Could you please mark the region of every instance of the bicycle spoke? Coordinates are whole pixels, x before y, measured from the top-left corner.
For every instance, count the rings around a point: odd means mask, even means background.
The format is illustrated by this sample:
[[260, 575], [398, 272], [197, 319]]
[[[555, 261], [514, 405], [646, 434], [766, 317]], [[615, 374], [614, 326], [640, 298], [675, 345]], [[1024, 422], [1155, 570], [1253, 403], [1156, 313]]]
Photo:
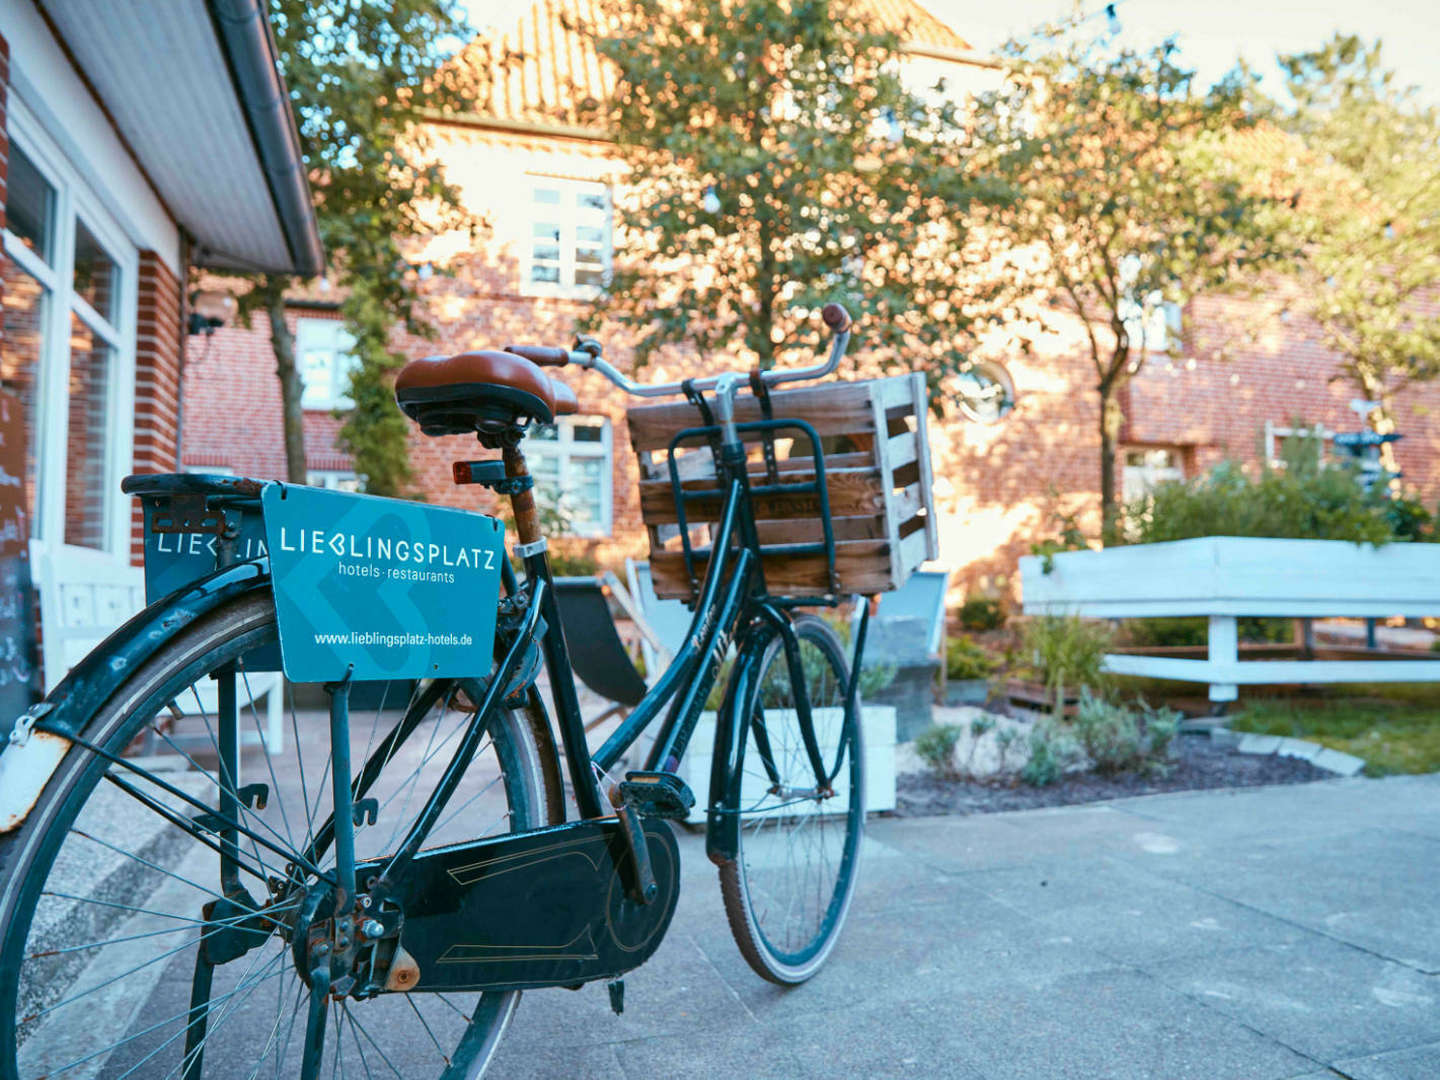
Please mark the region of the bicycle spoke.
[[341, 1007], [351, 1023], [370, 1044], [385, 1063], [400, 1080], [405, 1080], [403, 1075], [374, 1040], [364, 1026], [359, 1023], [343, 1002]]

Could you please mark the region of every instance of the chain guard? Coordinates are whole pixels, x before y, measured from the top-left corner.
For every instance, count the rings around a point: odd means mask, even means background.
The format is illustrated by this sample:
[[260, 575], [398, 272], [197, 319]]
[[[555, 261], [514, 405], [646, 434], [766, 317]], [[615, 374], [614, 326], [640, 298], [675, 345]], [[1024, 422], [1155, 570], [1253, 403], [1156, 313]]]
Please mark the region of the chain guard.
[[564, 986], [617, 976], [640, 965], [659, 947], [679, 899], [679, 850], [669, 825], [652, 819], [643, 824], [658, 891], [653, 903], [637, 903], [627, 889], [630, 857], [616, 818], [582, 821], [423, 852], [417, 856], [393, 896], [404, 911], [399, 944], [419, 968], [419, 979], [406, 991], [501, 990]]

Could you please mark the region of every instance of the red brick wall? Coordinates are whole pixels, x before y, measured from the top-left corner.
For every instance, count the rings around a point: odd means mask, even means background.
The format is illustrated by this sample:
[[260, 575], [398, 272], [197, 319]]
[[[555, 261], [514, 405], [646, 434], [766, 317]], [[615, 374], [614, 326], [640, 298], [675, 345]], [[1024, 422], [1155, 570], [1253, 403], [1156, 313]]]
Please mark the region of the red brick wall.
[[[181, 414], [180, 393], [185, 346], [182, 294], [184, 287], [155, 252], [147, 251], [140, 255], [137, 326], [133, 469], [135, 473], [175, 472], [179, 459], [178, 435]], [[141, 514], [138, 501], [132, 513], [132, 559], [139, 563], [143, 544]]]
[[[236, 325], [224, 328], [209, 337], [191, 337], [184, 378], [183, 462], [186, 467], [220, 466], [239, 474], [267, 479], [284, 479], [286, 474], [281, 397], [267, 319], [257, 314], [249, 328]], [[341, 423], [325, 410], [307, 410], [305, 418], [307, 465], [312, 469], [348, 471], [354, 463], [334, 446]], [[299, 318], [339, 318], [337, 312], [309, 308], [292, 310], [287, 320], [293, 334]]]
[[[8, 86], [10, 63], [10, 53], [7, 39], [0, 35], [0, 230], [4, 229], [6, 207], [8, 195], [8, 167], [9, 151], [8, 128]], [[3, 275], [0, 275], [0, 340], [4, 339], [4, 294]], [[0, 264], [9, 261], [0, 244]]]

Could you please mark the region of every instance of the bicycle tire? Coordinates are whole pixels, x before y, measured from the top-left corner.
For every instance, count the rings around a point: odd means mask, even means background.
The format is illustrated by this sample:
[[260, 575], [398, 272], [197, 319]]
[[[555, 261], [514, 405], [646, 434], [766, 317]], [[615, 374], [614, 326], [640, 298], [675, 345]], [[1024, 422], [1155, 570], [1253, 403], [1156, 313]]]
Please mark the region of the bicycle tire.
[[[187, 1010], [171, 1008], [198, 952], [196, 899], [220, 892], [205, 886], [220, 860], [195, 838], [105, 779], [113, 772], [135, 785], [134, 775], [77, 745], [71, 747], [23, 825], [0, 842], [0, 1080], [26, 1080], [87, 1065], [81, 1072], [137, 1076], [188, 1076], [183, 1053]], [[179, 775], [212, 805], [221, 782], [157, 722], [191, 691], [200, 704], [199, 679], [230, 662], [244, 670], [245, 658], [277, 638], [270, 594], [253, 592], [199, 619], [133, 673], [84, 727], [83, 740], [118, 756], [146, 730], [155, 730], [198, 771]], [[320, 1076], [359, 1056], [370, 1073], [394, 1071], [385, 1045], [404, 1046], [406, 1075], [415, 1075], [417, 1046], [433, 1041], [442, 1080], [472, 1080], [483, 1073], [519, 1001], [519, 992], [471, 995], [391, 994], [333, 1004]], [[279, 907], [265, 940], [251, 955], [215, 968], [203, 1077], [254, 1077], [298, 1071], [307, 989], [286, 954]], [[563, 808], [548, 720], [526, 711], [500, 711], [488, 721], [488, 736], [434, 835], [463, 830], [498, 810], [496, 833], [553, 823]], [[455, 682], [425, 684], [400, 714], [408, 730], [385, 754], [372, 791], [381, 803], [379, 820], [357, 837], [357, 858], [386, 849], [378, 841], [383, 826], [402, 836], [406, 813], [424, 803], [426, 778], [449, 761], [443, 748], [469, 721]], [[303, 741], [296, 709], [290, 706], [291, 755], [272, 754], [252, 698], [250, 706], [264, 761], [257, 775], [271, 786], [269, 804], [243, 811], [243, 820], [259, 835], [285, 836], [299, 850], [296, 796], [303, 800], [305, 837], [329, 811], [327, 775], [307, 780], [304, 766], [328, 762], [328, 729], [320, 749]], [[266, 895], [254, 879], [274, 867], [274, 853], [242, 837], [238, 845], [253, 869], [243, 880], [252, 895]], [[100, 978], [118, 959], [129, 968], [106, 984]], [[369, 756], [380, 724], [378, 710], [361, 763]], [[121, 977], [134, 985], [139, 1002], [119, 993]], [[252, 754], [242, 757], [240, 782], [256, 762]], [[353, 723], [352, 749], [364, 733]], [[149, 819], [116, 821], [139, 812]], [[87, 868], [95, 879], [78, 887]], [[231, 1020], [248, 1017], [237, 1031]]]
[[[740, 714], [747, 726], [738, 766], [745, 778], [738, 797], [725, 810], [742, 815], [737, 858], [718, 867], [722, 896], [731, 931], [744, 958], [759, 976], [783, 986], [809, 980], [829, 958], [838, 940], [854, 896], [864, 821], [864, 742], [859, 721], [843, 724], [843, 696], [850, 675], [841, 640], [828, 623], [813, 616], [800, 616], [793, 623], [816, 714], [815, 729], [828, 765], [834, 760], [836, 805], [827, 814], [823, 798], [792, 797], [794, 792], [818, 787], [804, 748], [796, 712], [783, 708], [794, 695], [779, 633], [756, 656], [756, 677]], [[801, 869], [807, 895], [813, 878], [816, 902], [795, 918], [795, 900], [805, 900], [795, 882], [780, 883], [780, 871], [793, 870], [817, 851], [830, 863], [827, 846], [834, 846], [833, 875], [821, 867]], [[764, 763], [759, 742], [762, 716], [772, 764], [780, 775], [779, 793]], [[802, 851], [794, 842], [799, 835], [817, 832]]]

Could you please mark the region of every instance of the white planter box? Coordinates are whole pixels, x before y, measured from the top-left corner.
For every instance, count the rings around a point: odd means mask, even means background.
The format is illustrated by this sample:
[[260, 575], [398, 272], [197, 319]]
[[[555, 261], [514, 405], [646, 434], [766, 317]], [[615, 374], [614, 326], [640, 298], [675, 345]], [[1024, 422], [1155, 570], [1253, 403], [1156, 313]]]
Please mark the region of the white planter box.
[[1379, 548], [1342, 541], [1225, 537], [1207, 537], [1164, 543], [1055, 554], [1051, 573], [1045, 574], [1040, 556], [1021, 558], [1023, 609], [1026, 614], [1074, 614], [1107, 618], [1209, 616], [1207, 660], [1110, 653], [1105, 668], [1113, 673], [1207, 683], [1211, 701], [1233, 701], [1243, 684], [1440, 681], [1440, 660], [1239, 660], [1235, 617], [1375, 617], [1440, 615], [1440, 544], [1396, 543]]
[[[896, 731], [896, 712], [891, 706], [863, 706], [862, 711], [862, 735], [865, 757], [866, 810], [870, 812], [894, 810], [896, 803], [895, 737]], [[687, 820], [702, 825], [706, 819], [705, 804], [709, 790], [716, 720], [714, 712], [704, 712], [701, 716], [682, 764], [682, 775], [698, 801]], [[835, 708], [814, 710], [818, 741], [823, 751], [832, 762], [844, 711]], [[742, 786], [742, 805], [752, 805], [759, 802], [764, 794], [763, 777], [747, 770]], [[848, 771], [843, 768], [835, 786], [842, 799], [848, 792]], [[805, 804], [798, 804], [792, 812], [802, 812]]]

